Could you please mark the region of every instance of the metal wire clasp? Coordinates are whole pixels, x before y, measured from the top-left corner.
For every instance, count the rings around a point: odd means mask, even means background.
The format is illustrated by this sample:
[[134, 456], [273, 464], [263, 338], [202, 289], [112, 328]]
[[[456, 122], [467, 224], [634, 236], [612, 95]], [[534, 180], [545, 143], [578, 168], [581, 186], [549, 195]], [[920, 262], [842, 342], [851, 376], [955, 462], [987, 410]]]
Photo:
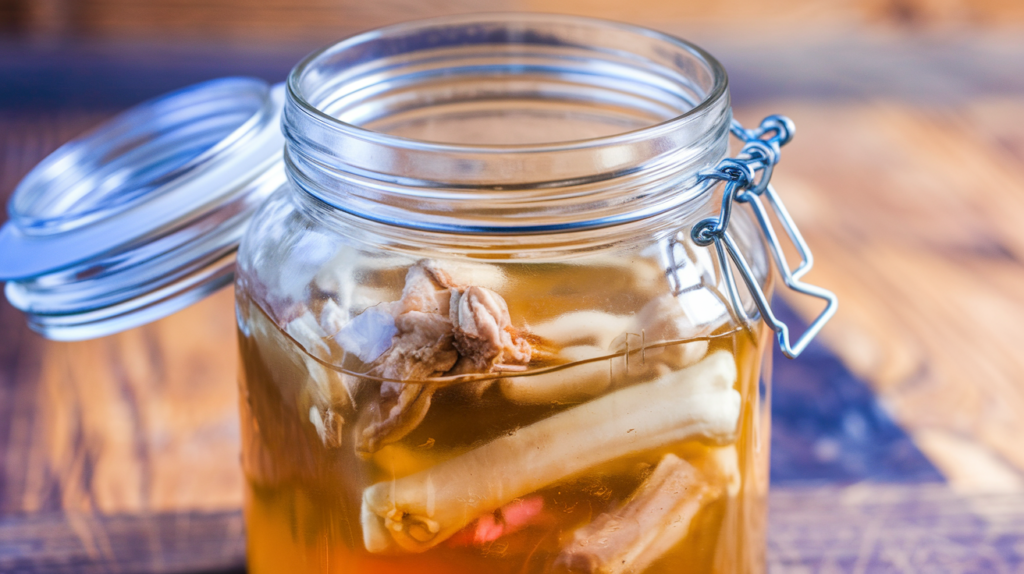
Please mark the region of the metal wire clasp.
[[[789, 118], [779, 115], [765, 117], [757, 129], [747, 130], [736, 120], [732, 120], [731, 133], [745, 143], [736, 158], [723, 159], [714, 169], [701, 174], [701, 181], [712, 179], [723, 181], [725, 185], [719, 216], [700, 221], [692, 228], [691, 235], [695, 243], [702, 246], [714, 244], [721, 265], [726, 286], [730, 293], [736, 294], [736, 283], [726, 255], [734, 262], [766, 323], [776, 334], [782, 351], [787, 357], [797, 358], [836, 311], [838, 304], [836, 296], [830, 291], [805, 283], [800, 280], [813, 266], [813, 257], [806, 243], [770, 182], [773, 170], [780, 157], [780, 148], [792, 139], [796, 127]], [[795, 344], [791, 346], [788, 326], [776, 317], [752, 270], [727, 230], [734, 202], [750, 205], [766, 239], [771, 253], [787, 287], [794, 291], [824, 300], [828, 304]], [[766, 199], [802, 260], [795, 270], [790, 269], [762, 198]]]

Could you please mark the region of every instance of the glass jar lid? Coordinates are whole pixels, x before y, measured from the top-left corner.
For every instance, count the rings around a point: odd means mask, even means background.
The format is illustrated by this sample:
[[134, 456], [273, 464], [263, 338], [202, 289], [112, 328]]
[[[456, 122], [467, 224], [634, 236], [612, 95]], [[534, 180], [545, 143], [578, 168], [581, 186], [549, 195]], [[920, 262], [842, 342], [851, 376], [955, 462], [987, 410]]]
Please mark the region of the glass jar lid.
[[31, 327], [50, 339], [76, 340], [100, 337], [147, 323], [174, 313], [232, 282], [236, 248], [249, 219], [269, 194], [284, 182], [280, 120], [285, 87], [249, 78], [225, 78], [194, 85], [140, 104], [90, 132], [67, 143], [36, 166], [17, 186], [8, 204], [9, 221], [0, 230], [0, 280], [7, 281], [6, 294], [12, 305], [26, 313]]

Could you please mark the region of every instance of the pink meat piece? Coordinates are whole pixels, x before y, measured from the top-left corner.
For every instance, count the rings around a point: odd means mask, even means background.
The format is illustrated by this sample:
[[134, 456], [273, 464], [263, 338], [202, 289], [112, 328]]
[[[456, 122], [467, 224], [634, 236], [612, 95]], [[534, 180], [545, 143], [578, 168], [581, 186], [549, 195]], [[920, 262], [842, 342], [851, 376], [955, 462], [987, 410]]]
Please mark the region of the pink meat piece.
[[494, 541], [505, 535], [511, 534], [529, 526], [543, 521], [542, 513], [544, 505], [543, 497], [539, 495], [533, 495], [514, 501], [490, 514], [483, 515], [449, 540], [449, 545], [456, 546], [483, 545]]

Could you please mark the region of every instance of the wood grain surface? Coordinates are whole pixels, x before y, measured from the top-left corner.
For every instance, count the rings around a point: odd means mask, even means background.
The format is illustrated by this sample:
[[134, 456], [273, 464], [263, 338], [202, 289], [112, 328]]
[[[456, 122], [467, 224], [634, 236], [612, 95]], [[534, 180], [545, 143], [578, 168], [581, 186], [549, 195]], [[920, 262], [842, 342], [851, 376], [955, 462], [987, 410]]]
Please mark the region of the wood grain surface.
[[[0, 26], [43, 38], [216, 38], [234, 41], [233, 49], [103, 45], [20, 44], [0, 47], [0, 199], [5, 199], [20, 178], [57, 145], [133, 102], [177, 86], [237, 71], [279, 81], [293, 61], [315, 45], [370, 26], [438, 13], [497, 8], [581, 12], [639, 22], [697, 37], [721, 57], [731, 72], [738, 117], [752, 125], [767, 113], [785, 112], [797, 122], [798, 136], [785, 152], [774, 180], [816, 254], [816, 268], [809, 278], [838, 292], [843, 306], [822, 337], [850, 370], [877, 394], [855, 392], [859, 411], [882, 430], [855, 444], [841, 438], [853, 428], [837, 407], [819, 404], [818, 418], [835, 424], [808, 426], [792, 411], [780, 438], [806, 426], [815, 440], [791, 440], [789, 466], [772, 493], [771, 564], [775, 572], [1024, 572], [1024, 357], [1016, 340], [1024, 317], [1024, 133], [1024, 5], [1018, 2], [893, 0], [698, 3], [525, 2], [496, 5], [464, 0], [439, 8], [431, 3], [284, 2], [230, 0], [133, 3], [118, 0], [48, 1], [0, 0]], [[50, 344], [29, 331], [19, 313], [0, 301], [0, 572], [188, 572], [241, 569], [242, 553], [232, 294], [225, 292], [170, 319], [108, 339], [80, 344]], [[787, 477], [809, 474], [807, 452], [817, 457], [818, 478], [848, 483], [868, 476], [822, 463], [829, 456], [885, 439], [906, 446], [894, 419], [951, 485], [879, 486], [901, 475], [875, 474], [870, 482], [843, 487], [785, 488]], [[913, 480], [935, 480], [929, 466], [913, 463]], [[720, 33], [735, 17], [750, 36]], [[806, 318], [817, 310], [797, 297], [788, 300]], [[267, 36], [286, 43], [276, 46], [255, 41]]]
[[[774, 488], [770, 496], [769, 570], [776, 574], [799, 574], [817, 572], [832, 574], [947, 573], [1012, 573], [1024, 570], [1024, 496], [1003, 494], [960, 496], [941, 486], [856, 485], [847, 487]], [[0, 571], [40, 574], [96, 574], [110, 572], [182, 573], [203, 572], [244, 572], [244, 540], [241, 514], [237, 511], [221, 512], [173, 512], [154, 514], [77, 515], [72, 513], [37, 514], [25, 519], [0, 519]]]
[[[775, 180], [815, 252], [817, 265], [811, 277], [835, 290], [844, 305], [823, 336], [854, 371], [873, 384], [882, 401], [956, 487], [967, 490], [1021, 490], [1024, 467], [1024, 357], [1016, 339], [1024, 314], [1024, 167], [1020, 132], [1007, 128], [1024, 116], [1024, 101], [1003, 99], [950, 108], [930, 108], [891, 103], [837, 105], [808, 102], [781, 103], [771, 109], [785, 109], [796, 120], [800, 134], [786, 151]], [[790, 300], [809, 316], [814, 310], [799, 299]], [[761, 109], [741, 114], [755, 118]]]
[[137, 512], [110, 514], [63, 512], [49, 512], [0, 518], [0, 572], [41, 574], [170, 573], [218, 572], [223, 574], [244, 572], [245, 558], [244, 518], [238, 509], [219, 512], [184, 511], [157, 513]]
[[164, 512], [183, 509], [208, 511], [238, 508], [242, 504], [235, 366], [237, 362], [231, 290], [226, 290], [184, 311], [150, 325], [101, 339], [71, 343], [50, 342], [16, 327], [23, 322], [6, 306], [6, 325], [21, 333], [9, 339], [15, 346], [13, 381], [6, 380], [1, 419], [5, 421], [0, 509], [4, 513], [34, 513], [56, 511], [99, 514]]
[[759, 38], [832, 33], [837, 31], [868, 28], [957, 30], [967, 27], [1003, 28], [1024, 23], [1024, 4], [1010, 0], [730, 0], [711, 2], [704, 0], [644, 0], [636, 3], [617, 0], [456, 0], [423, 2], [414, 0], [258, 0], [161, 0], [142, 2], [131, 0], [3, 0], [0, 4], [0, 16], [5, 15], [12, 26], [36, 36], [51, 38], [71, 35], [89, 37], [151, 39], [155, 38], [202, 39], [212, 37], [250, 44], [254, 39], [276, 41], [333, 40], [353, 32], [408, 20], [455, 13], [499, 11], [530, 11], [581, 14], [659, 27], [678, 26], [691, 33], [704, 29], [749, 33], [755, 32]]
[[1016, 573], [1024, 570], [1024, 498], [1017, 494], [956, 495], [943, 486], [902, 486], [865, 484], [842, 488], [828, 487], [809, 489], [775, 488], [770, 497], [769, 571], [776, 574], [826, 573], [831, 574], [990, 573]]

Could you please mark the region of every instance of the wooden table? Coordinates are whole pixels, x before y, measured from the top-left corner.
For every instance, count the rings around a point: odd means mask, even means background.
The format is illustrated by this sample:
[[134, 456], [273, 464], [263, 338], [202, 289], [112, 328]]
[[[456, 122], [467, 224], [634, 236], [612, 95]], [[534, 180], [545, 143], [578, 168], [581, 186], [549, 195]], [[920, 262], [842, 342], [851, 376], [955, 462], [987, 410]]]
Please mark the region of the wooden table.
[[[1021, 36], [966, 36], [947, 42], [841, 34], [756, 47], [720, 37], [704, 41], [730, 68], [738, 116], [750, 125], [769, 112], [787, 113], [798, 123], [798, 137], [785, 151], [775, 181], [818, 258], [811, 279], [837, 291], [843, 308], [805, 360], [781, 364], [776, 391], [770, 560], [774, 572], [1019, 572], [1024, 570], [1024, 360], [1017, 341], [1024, 310], [1024, 45]], [[62, 349], [41, 341], [6, 302], [0, 303], [0, 572], [168, 572], [241, 570], [243, 558], [235, 403], [232, 339], [229, 292], [223, 292], [162, 327], [145, 328], [114, 343]], [[241, 72], [278, 80], [305, 49], [284, 47], [274, 54], [156, 47], [132, 51], [99, 47], [52, 52], [9, 45], [0, 50], [0, 194], [5, 197], [31, 166], [62, 142], [136, 100], [205, 78]], [[79, 376], [83, 364], [126, 349], [138, 360], [131, 369], [99, 379]], [[182, 337], [180, 330], [198, 315], [208, 318], [204, 336]], [[145, 369], [172, 363], [183, 376], [155, 377]], [[806, 318], [816, 310], [792, 298], [788, 302]], [[151, 353], [170, 341], [180, 341], [159, 357]]]

